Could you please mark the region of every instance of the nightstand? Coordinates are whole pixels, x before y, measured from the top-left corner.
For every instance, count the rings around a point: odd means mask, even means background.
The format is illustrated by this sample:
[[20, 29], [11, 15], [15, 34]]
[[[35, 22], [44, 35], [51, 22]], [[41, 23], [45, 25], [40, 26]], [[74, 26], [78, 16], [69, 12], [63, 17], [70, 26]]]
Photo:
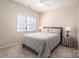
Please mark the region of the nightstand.
[[68, 36], [70, 37], [67, 36], [63, 38], [62, 43], [63, 45], [69, 47], [73, 47], [73, 37]]

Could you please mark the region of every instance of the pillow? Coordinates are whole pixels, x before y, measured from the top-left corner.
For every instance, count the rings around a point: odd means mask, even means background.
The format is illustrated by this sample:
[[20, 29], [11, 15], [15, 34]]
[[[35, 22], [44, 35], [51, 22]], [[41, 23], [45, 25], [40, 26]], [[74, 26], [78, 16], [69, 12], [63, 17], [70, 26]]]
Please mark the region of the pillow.
[[60, 29], [51, 29], [50, 27], [49, 32], [49, 33], [53, 33], [60, 34]]
[[42, 27], [41, 32], [48, 32], [48, 28], [43, 28]]

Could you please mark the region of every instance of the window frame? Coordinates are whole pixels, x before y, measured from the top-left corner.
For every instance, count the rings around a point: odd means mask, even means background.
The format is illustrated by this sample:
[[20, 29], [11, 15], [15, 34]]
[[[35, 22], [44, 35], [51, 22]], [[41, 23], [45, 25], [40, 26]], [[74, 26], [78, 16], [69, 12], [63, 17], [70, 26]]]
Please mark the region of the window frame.
[[[18, 29], [17, 30], [18, 30], [18, 32], [35, 32], [36, 31], [36, 17], [33, 16], [23, 16], [23, 15], [18, 15], [18, 27], [17, 27]], [[34, 23], [30, 22], [31, 18], [33, 22]], [[29, 23], [27, 22], [29, 17]], [[32, 28], [32, 30], [30, 29], [30, 27]], [[28, 28], [27, 30], [26, 28]], [[21, 26], [23, 26], [21, 27]], [[31, 26], [30, 25], [31, 25]], [[33, 26], [32, 26], [33, 25]], [[28, 26], [28, 27], [27, 27]], [[26, 28], [25, 28], [26, 27]], [[33, 28], [32, 27], [33, 27]], [[20, 28], [21, 28], [21, 29]], [[33, 29], [34, 28], [34, 29]]]

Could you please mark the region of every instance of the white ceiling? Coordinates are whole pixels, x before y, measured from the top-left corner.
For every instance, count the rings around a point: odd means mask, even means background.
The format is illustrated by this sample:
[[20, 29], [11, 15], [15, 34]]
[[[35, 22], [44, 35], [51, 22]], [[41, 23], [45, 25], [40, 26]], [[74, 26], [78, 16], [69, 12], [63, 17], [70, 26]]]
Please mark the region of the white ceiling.
[[47, 0], [47, 2], [49, 5], [50, 6], [45, 6], [41, 7], [38, 5], [40, 2], [40, 0], [12, 0], [19, 3], [27, 7], [30, 6], [29, 8], [35, 11], [39, 12], [43, 12], [47, 11], [58, 8], [65, 6], [74, 4], [78, 2], [78, 0]]

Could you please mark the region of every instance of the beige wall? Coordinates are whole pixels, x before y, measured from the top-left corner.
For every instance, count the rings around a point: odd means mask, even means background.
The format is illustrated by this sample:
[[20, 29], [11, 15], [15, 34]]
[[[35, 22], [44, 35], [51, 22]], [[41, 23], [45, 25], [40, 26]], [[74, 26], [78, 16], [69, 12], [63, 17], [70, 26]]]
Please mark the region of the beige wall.
[[72, 5], [70, 6], [66, 6], [61, 8], [57, 8], [59, 9], [48, 11], [50, 12], [41, 13], [41, 26], [46, 26], [59, 27], [63, 27], [63, 28], [68, 25], [72, 26], [71, 27], [71, 35], [75, 38], [77, 38], [77, 11], [76, 13], [77, 9], [77, 5]]
[[78, 13], [78, 22], [77, 20], [78, 24], [77, 22], [78, 28], [78, 33], [77, 31], [78, 37], [78, 50], [79, 48], [79, 3], [78, 6], [78, 10], [77, 8], [78, 12], [77, 15]]
[[26, 15], [27, 17], [28, 15], [35, 16], [37, 19], [37, 29], [38, 31], [39, 21], [39, 14], [36, 12], [26, 8], [26, 7], [23, 6], [11, 1], [12, 0], [0, 0], [0, 45], [3, 45], [8, 44], [13, 42], [17, 42], [19, 39], [20, 37], [21, 39], [22, 33], [18, 33], [17, 30], [17, 24], [18, 16], [17, 18], [18, 14]]

